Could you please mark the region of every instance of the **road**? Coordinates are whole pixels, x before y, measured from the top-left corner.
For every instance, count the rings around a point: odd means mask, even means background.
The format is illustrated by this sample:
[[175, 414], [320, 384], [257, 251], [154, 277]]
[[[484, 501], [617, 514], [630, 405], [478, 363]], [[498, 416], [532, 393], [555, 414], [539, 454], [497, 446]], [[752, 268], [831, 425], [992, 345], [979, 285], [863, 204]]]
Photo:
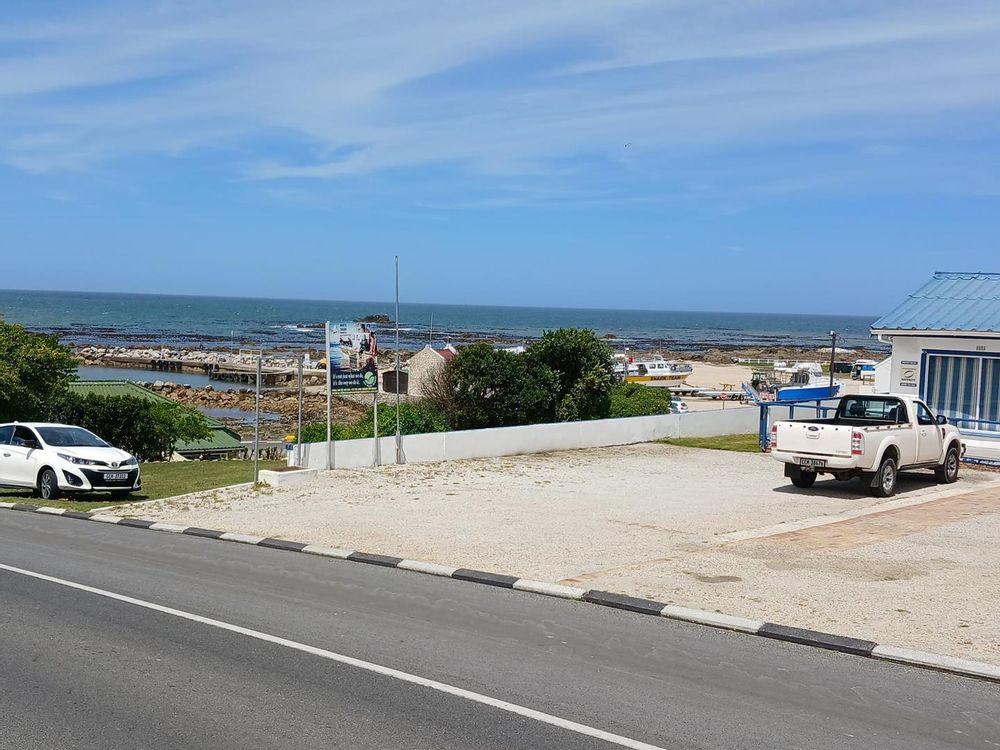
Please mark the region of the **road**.
[[830, 748], [931, 749], [1000, 747], [1000, 687], [988, 683], [674, 621], [403, 571], [198, 538], [4, 511], [0, 518], [0, 681], [3, 705], [0, 748], [464, 748]]

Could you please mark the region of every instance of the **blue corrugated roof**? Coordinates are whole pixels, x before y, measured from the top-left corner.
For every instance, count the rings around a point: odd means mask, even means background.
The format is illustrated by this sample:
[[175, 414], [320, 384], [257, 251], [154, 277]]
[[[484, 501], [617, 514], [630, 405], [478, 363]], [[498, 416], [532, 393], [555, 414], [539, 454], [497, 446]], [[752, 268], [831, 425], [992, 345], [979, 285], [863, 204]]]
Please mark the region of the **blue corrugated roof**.
[[932, 278], [898, 307], [873, 324], [872, 331], [943, 331], [1000, 333], [1000, 273], [985, 273], [935, 272]]

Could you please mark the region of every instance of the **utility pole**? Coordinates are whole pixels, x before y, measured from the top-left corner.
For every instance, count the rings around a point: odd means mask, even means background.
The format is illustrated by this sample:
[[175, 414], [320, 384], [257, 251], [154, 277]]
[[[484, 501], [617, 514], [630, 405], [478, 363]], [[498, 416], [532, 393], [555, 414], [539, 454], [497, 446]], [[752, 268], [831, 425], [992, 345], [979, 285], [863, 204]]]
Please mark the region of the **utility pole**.
[[257, 357], [256, 368], [255, 416], [254, 455], [254, 466], [253, 470], [254, 484], [258, 483], [259, 473], [260, 433], [260, 408], [261, 386], [261, 361], [262, 357], [260, 352]]
[[326, 338], [325, 342], [326, 360], [326, 411], [327, 459], [326, 464], [328, 470], [333, 468], [332, 417], [332, 394], [331, 371], [331, 343], [330, 322], [327, 320], [325, 328]]
[[828, 395], [831, 399], [834, 394], [834, 369], [836, 353], [837, 339], [838, 335], [836, 331], [830, 331], [831, 343], [832, 341], [831, 350], [830, 370], [829, 391]]
[[401, 445], [400, 414], [400, 349], [399, 294], [399, 255], [395, 256], [395, 380], [396, 402], [396, 464], [401, 464]]
[[298, 359], [298, 412], [296, 442], [296, 465], [301, 465], [302, 424], [304, 392], [303, 367], [304, 365], [302, 355]]

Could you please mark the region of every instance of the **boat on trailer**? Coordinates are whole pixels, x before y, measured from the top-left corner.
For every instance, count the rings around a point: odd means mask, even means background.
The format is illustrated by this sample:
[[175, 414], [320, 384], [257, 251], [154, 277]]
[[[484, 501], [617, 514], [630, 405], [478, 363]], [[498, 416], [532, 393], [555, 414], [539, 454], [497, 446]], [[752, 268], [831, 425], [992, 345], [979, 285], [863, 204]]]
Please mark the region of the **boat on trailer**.
[[615, 368], [616, 374], [626, 382], [637, 383], [654, 387], [665, 387], [682, 382], [693, 372], [693, 368], [687, 364], [674, 361], [667, 361], [658, 356], [652, 359], [616, 363]]

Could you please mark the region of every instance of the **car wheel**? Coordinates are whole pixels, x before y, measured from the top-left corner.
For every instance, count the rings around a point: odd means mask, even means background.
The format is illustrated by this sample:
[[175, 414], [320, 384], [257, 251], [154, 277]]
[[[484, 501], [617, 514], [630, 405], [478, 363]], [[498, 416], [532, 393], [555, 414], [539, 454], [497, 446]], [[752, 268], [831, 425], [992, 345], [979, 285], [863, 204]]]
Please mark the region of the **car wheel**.
[[939, 483], [952, 483], [958, 480], [960, 461], [960, 457], [958, 448], [953, 445], [948, 450], [943, 464], [935, 469], [935, 477]]
[[793, 485], [798, 488], [808, 489], [814, 485], [817, 475], [815, 472], [802, 472], [797, 476], [793, 476], [791, 479]]
[[41, 499], [46, 500], [56, 500], [59, 496], [58, 478], [53, 470], [46, 468], [41, 472], [38, 482], [38, 494]]
[[871, 488], [872, 493], [875, 497], [886, 498], [891, 497], [895, 492], [897, 480], [897, 468], [896, 461], [891, 457], [886, 456], [882, 461], [872, 481]]

